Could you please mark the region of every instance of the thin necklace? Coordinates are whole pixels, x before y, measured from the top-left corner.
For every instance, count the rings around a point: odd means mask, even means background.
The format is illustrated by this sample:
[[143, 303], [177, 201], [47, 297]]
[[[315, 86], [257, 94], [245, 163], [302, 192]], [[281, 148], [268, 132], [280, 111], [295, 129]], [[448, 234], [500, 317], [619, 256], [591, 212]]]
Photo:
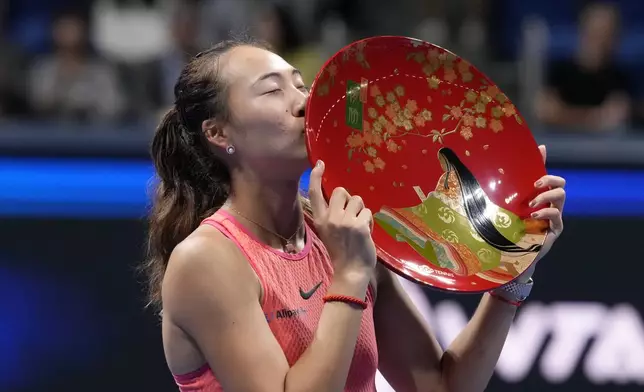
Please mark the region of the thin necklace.
[[229, 205], [226, 207], [232, 211], [240, 217], [249, 222], [255, 225], [261, 229], [282, 239], [284, 243], [284, 251], [290, 254], [294, 254], [298, 252], [296, 245], [294, 243], [294, 237], [300, 232], [304, 225], [305, 220], [303, 219], [295, 232], [291, 236], [287, 238], [279, 234], [274, 231], [267, 228], [254, 220], [249, 218], [233, 207]]

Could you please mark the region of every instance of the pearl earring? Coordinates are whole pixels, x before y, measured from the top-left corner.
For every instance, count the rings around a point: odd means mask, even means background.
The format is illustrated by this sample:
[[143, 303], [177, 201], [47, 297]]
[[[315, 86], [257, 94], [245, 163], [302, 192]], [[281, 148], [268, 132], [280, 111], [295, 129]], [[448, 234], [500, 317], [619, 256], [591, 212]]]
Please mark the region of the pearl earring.
[[231, 145], [230, 145], [226, 148], [226, 152], [230, 155], [234, 154], [235, 152], [235, 147]]

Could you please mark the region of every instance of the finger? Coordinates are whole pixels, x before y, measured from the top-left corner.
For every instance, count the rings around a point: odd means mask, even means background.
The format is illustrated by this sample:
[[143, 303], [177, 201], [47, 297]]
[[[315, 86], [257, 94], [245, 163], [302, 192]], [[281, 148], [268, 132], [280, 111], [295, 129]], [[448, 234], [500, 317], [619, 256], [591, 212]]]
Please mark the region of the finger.
[[367, 224], [369, 227], [371, 232], [373, 229], [373, 220], [372, 211], [368, 208], [363, 208], [360, 212], [357, 217], [358, 222]]
[[557, 209], [552, 207], [548, 207], [535, 212], [532, 215], [533, 218], [538, 219], [542, 219], [549, 220], [550, 224], [550, 229], [556, 233], [560, 233], [563, 229], [563, 223], [561, 211]]
[[328, 210], [328, 206], [323, 194], [321, 182], [322, 182], [322, 178], [325, 168], [324, 162], [320, 160], [317, 162], [310, 175], [309, 186], [309, 198], [314, 216], [320, 217]]
[[541, 205], [550, 205], [558, 210], [562, 210], [566, 199], [566, 191], [562, 188], [556, 188], [544, 192], [535, 197], [529, 204], [530, 207], [535, 207]]
[[342, 187], [337, 187], [333, 192], [330, 199], [329, 204], [329, 210], [330, 214], [335, 215], [344, 214], [344, 212], [347, 202], [350, 198], [350, 194]]
[[551, 175], [545, 175], [538, 180], [534, 184], [536, 188], [562, 188], [566, 186], [566, 181], [563, 177]]
[[348, 216], [353, 217], [357, 217], [357, 216], [361, 211], [364, 207], [364, 203], [362, 198], [359, 196], [352, 196], [349, 200], [345, 209], [345, 214]]
[[547, 150], [545, 145], [539, 145], [538, 147], [542, 157], [544, 165], [546, 163], [547, 157]]

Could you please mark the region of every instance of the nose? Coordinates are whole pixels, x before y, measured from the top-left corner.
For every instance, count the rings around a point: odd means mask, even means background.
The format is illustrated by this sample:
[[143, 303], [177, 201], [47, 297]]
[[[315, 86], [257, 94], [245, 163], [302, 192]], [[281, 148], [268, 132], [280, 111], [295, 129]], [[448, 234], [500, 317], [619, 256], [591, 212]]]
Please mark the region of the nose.
[[302, 94], [302, 96], [296, 103], [293, 109], [293, 115], [296, 117], [304, 117], [305, 115], [305, 111], [308, 100], [308, 94]]

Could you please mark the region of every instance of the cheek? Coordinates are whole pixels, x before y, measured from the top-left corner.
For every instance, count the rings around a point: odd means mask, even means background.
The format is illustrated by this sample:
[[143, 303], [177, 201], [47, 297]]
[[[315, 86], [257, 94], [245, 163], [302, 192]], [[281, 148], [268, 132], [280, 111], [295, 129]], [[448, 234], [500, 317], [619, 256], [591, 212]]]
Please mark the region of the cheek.
[[253, 155], [265, 155], [270, 151], [280, 150], [285, 138], [282, 136], [285, 134], [284, 127], [284, 118], [273, 111], [265, 109], [252, 111], [253, 115], [240, 120], [238, 124], [242, 131], [241, 133], [246, 150]]
[[285, 133], [288, 129], [290, 113], [281, 105], [274, 102], [264, 102], [248, 108], [248, 114], [249, 124], [253, 131], [258, 132], [266, 136], [276, 137], [283, 133]]

